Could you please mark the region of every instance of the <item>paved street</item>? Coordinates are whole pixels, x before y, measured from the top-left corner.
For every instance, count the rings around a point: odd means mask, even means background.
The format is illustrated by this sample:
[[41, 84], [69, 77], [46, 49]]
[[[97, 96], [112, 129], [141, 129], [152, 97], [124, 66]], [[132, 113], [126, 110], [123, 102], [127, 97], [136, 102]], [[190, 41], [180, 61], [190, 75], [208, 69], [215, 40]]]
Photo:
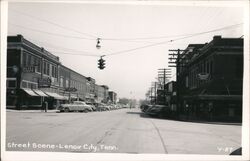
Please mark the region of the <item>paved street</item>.
[[125, 153], [156, 153], [179, 154], [227, 154], [241, 146], [241, 126], [233, 125], [225, 125], [198, 123], [185, 122], [161, 119], [151, 118], [141, 113], [139, 109], [121, 109], [112, 111], [85, 113], [44, 113], [40, 111], [34, 112], [21, 112], [11, 111], [7, 112], [7, 150], [16, 151], [16, 150], [33, 151], [90, 152]]

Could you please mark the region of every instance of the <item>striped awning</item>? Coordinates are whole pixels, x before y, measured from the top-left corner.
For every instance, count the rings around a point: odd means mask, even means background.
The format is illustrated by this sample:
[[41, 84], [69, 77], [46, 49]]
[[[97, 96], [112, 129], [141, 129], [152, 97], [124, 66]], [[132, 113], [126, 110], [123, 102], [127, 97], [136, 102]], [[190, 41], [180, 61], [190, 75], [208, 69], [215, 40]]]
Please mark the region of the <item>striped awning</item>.
[[42, 97], [48, 97], [48, 95], [47, 95], [42, 91], [38, 89], [33, 89], [34, 92], [38, 95]]
[[44, 91], [45, 94], [56, 99], [61, 100], [66, 100], [67, 98], [56, 93]]
[[32, 89], [26, 88], [22, 88], [22, 90], [26, 92], [28, 95], [33, 96], [40, 96], [36, 94]]

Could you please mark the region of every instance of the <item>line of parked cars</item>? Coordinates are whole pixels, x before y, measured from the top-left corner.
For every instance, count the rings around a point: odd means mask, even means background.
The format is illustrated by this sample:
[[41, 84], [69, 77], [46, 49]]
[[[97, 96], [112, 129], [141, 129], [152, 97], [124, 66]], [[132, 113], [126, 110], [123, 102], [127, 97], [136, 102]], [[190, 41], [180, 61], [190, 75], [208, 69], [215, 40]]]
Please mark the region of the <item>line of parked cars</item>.
[[61, 112], [84, 112], [101, 111], [106, 111], [118, 109], [123, 108], [123, 106], [119, 104], [112, 104], [96, 103], [87, 103], [83, 101], [74, 101], [71, 103], [65, 104], [61, 104], [58, 109]]

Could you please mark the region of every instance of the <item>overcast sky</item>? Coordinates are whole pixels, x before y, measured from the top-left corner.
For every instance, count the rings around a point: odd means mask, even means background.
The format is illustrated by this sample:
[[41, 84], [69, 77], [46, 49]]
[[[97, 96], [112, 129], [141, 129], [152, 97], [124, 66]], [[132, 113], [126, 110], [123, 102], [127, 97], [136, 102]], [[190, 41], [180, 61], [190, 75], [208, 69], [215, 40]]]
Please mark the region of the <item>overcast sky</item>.
[[[160, 42], [165, 42], [176, 39], [175, 35], [183, 35], [209, 31], [237, 24], [243, 23], [243, 8], [237, 7], [217, 7], [153, 5], [136, 5], [116, 4], [54, 3], [9, 3], [8, 31], [8, 35], [22, 34], [27, 39], [41, 47], [60, 57], [60, 61], [66, 66], [80, 73], [85, 76], [89, 76], [95, 79], [98, 84], [103, 84], [108, 85], [110, 89], [118, 93], [118, 97], [139, 98], [145, 98], [145, 94], [151, 85], [151, 82], [156, 81], [157, 73], [159, 68], [168, 68], [168, 59], [169, 49], [185, 49], [189, 43], [205, 43], [211, 41], [214, 35], [222, 35], [222, 37], [239, 37], [243, 35], [243, 27], [241, 25], [224, 30], [205, 34], [188, 38], [183, 40], [175, 41], [136, 50], [115, 55], [108, 55], [114, 53], [145, 46]], [[106, 60], [106, 67], [103, 71], [97, 68], [98, 55], [107, 55], [104, 59]], [[96, 49], [96, 38], [101, 37], [101, 49]], [[173, 80], [176, 70], [172, 69]], [[151, 38], [149, 39], [138, 39], [134, 40], [134, 38]], [[66, 52], [71, 54], [64, 54], [60, 52]], [[159, 39], [159, 37], [169, 37]], [[94, 56], [85, 56], [87, 54]]]

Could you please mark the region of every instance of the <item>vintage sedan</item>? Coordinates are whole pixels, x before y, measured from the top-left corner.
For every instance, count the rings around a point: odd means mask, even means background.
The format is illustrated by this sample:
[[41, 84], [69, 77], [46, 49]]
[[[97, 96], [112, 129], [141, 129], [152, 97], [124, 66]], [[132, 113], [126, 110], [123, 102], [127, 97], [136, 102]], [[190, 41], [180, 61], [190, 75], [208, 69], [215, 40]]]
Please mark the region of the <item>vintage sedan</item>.
[[86, 102], [86, 104], [90, 106], [93, 111], [96, 111], [96, 108], [94, 104], [89, 102]]
[[105, 111], [109, 110], [108, 106], [102, 103], [97, 103], [95, 104], [97, 111]]
[[149, 106], [145, 111], [146, 114], [151, 116], [158, 117], [163, 117], [165, 114], [166, 116], [166, 114], [168, 107], [169, 106], [161, 105], [149, 105]]
[[59, 108], [60, 112], [70, 112], [74, 111], [81, 112], [88, 112], [92, 111], [92, 108], [84, 102], [82, 101], [74, 101], [73, 103], [67, 104], [61, 104]]

